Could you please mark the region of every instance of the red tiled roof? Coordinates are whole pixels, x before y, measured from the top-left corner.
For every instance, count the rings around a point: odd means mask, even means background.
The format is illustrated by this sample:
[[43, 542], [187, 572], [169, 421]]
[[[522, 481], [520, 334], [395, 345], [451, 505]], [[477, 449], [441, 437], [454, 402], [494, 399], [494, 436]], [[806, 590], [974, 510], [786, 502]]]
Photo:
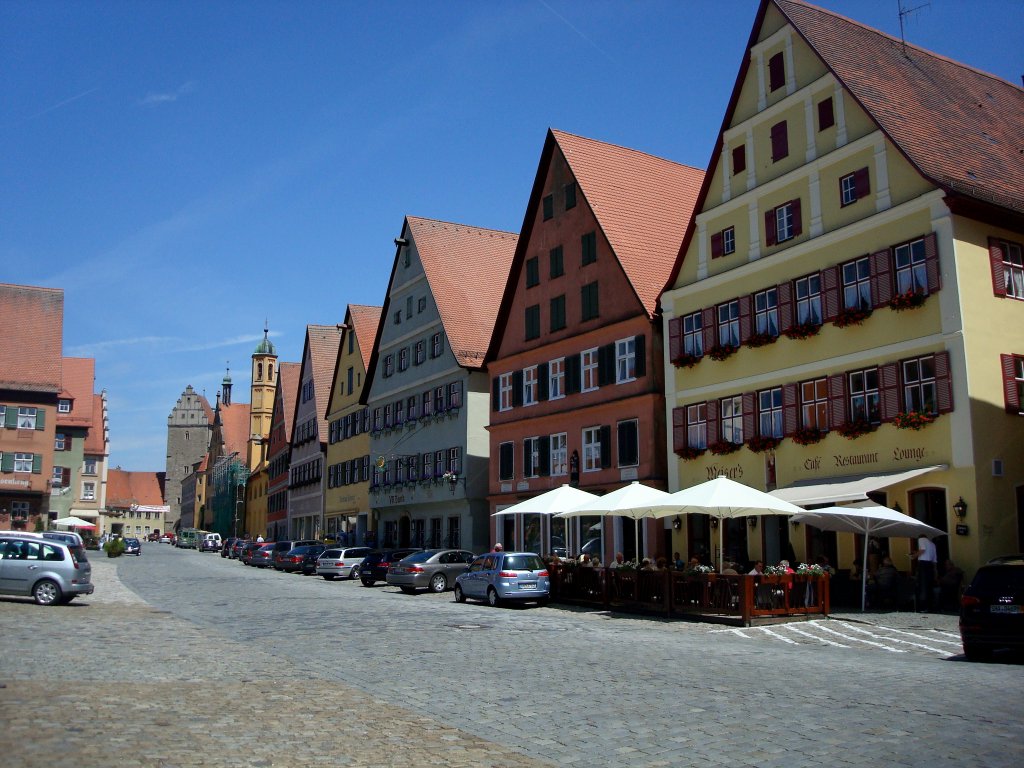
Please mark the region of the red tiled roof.
[[482, 368], [515, 251], [518, 234], [409, 216], [405, 219], [414, 241], [450, 346], [460, 366], [471, 368]]
[[224, 455], [229, 455], [234, 452], [238, 452], [241, 457], [245, 455], [248, 441], [250, 436], [250, 403], [234, 403], [228, 404], [220, 403], [219, 408], [221, 427], [221, 435], [224, 446]]
[[373, 348], [373, 340], [383, 307], [378, 306], [356, 305], [350, 304], [348, 309], [350, 318], [349, 322], [353, 327], [363, 360], [364, 369], [368, 368]]
[[67, 414], [57, 413], [57, 422], [58, 426], [88, 427], [93, 424], [93, 405], [91, 401], [95, 384], [95, 360], [91, 358], [76, 358], [64, 357], [62, 363], [62, 390], [60, 397], [72, 400], [72, 412]]
[[165, 472], [155, 472], [127, 471], [115, 468], [108, 471], [107, 481], [106, 502], [107, 508], [127, 508], [134, 504], [158, 506], [164, 505], [164, 488]]
[[285, 423], [285, 441], [287, 445], [291, 443], [294, 419], [294, 409], [297, 398], [301, 372], [301, 364], [292, 362], [279, 362], [278, 377], [278, 384], [283, 401], [282, 404]]
[[62, 390], [63, 290], [0, 283], [0, 326], [3, 330], [3, 342], [0, 346], [0, 389], [57, 393]]
[[[580, 189], [640, 300], [651, 318], [655, 313], [659, 296], [673, 267], [704, 178], [704, 171], [630, 149], [551, 129], [548, 140], [554, 139], [570, 167]], [[546, 163], [538, 173], [547, 173]]]
[[304, 353], [304, 359], [308, 354], [313, 373], [315, 406], [318, 420], [319, 433], [322, 442], [326, 442], [328, 431], [326, 416], [327, 405], [330, 398], [332, 379], [343, 329], [341, 325], [312, 325], [307, 325], [306, 346]]
[[938, 186], [1004, 207], [1024, 212], [1024, 90], [1019, 86], [913, 45], [829, 11], [795, 0], [771, 0], [872, 118], [920, 172]]
[[[103, 416], [103, 396], [98, 394], [94, 394], [89, 397], [91, 401], [91, 425], [86, 435], [84, 447], [84, 453], [91, 455], [106, 455], [108, 446], [104, 436], [106, 426]], [[78, 406], [78, 401], [76, 401], [76, 409]]]

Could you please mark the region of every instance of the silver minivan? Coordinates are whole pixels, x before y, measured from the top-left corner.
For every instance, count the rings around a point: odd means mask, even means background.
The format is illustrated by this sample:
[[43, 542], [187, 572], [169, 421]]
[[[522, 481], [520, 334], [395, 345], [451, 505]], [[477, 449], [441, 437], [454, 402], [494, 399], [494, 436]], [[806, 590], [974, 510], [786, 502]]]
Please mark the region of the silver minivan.
[[91, 566], [88, 561], [84, 547], [38, 537], [29, 537], [22, 535], [0, 534], [0, 594], [19, 596], [32, 596], [39, 605], [55, 605], [69, 602], [80, 594], [93, 594], [94, 586], [91, 582]]

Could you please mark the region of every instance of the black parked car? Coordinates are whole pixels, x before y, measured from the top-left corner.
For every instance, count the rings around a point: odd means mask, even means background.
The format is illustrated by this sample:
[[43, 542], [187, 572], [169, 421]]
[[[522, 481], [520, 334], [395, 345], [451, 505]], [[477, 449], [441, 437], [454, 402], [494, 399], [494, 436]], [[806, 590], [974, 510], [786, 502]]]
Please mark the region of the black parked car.
[[996, 650], [1005, 649], [1024, 652], [1024, 553], [993, 559], [979, 569], [961, 599], [960, 630], [965, 655], [968, 659], [975, 660], [987, 658]]
[[235, 541], [239, 540], [235, 537], [230, 537], [225, 539], [222, 547], [220, 553], [222, 558], [228, 558], [230, 554], [231, 549]]
[[275, 557], [274, 567], [279, 570], [287, 572], [301, 571], [305, 576], [316, 572], [318, 558], [326, 549], [325, 544], [314, 544], [295, 547], [286, 553]]
[[378, 581], [386, 581], [387, 573], [390, 566], [413, 553], [421, 551], [421, 548], [394, 548], [392, 549], [380, 549], [374, 550], [367, 554], [360, 567], [360, 579], [363, 585], [369, 587]]

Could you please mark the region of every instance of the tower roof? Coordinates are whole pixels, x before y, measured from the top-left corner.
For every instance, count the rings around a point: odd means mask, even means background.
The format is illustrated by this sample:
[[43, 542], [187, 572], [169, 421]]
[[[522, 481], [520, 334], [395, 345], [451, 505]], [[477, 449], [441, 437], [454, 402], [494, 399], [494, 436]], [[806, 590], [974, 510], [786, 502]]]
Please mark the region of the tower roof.
[[254, 351], [253, 355], [265, 355], [276, 356], [276, 350], [273, 344], [268, 337], [268, 327], [265, 323], [264, 332], [264, 337]]

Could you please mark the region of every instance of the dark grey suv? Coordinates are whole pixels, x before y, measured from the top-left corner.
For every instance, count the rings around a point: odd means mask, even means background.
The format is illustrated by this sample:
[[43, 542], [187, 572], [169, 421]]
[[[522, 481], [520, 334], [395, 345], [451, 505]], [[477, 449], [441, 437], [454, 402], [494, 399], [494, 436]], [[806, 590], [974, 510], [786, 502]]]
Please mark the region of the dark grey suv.
[[965, 657], [974, 660], [988, 658], [995, 650], [1006, 649], [1024, 652], [1024, 553], [993, 559], [980, 568], [962, 596], [959, 625]]

